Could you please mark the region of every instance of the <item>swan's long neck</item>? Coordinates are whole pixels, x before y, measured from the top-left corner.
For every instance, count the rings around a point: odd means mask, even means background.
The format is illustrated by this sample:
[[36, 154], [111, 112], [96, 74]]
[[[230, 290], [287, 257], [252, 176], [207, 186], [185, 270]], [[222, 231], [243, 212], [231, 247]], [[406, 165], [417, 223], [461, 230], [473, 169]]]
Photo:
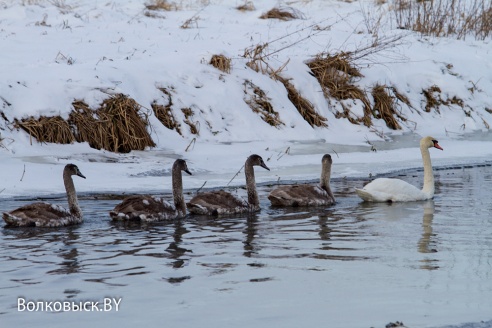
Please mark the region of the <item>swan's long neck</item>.
[[422, 192], [426, 193], [430, 195], [430, 197], [433, 197], [435, 190], [434, 178], [431, 160], [429, 151], [429, 147], [421, 146], [421, 152], [423, 161], [424, 171], [424, 182], [422, 190]]
[[248, 204], [254, 206], [259, 206], [259, 198], [257, 193], [256, 186], [254, 170], [253, 165], [247, 161], [246, 160], [245, 168], [246, 186], [248, 197]]
[[320, 180], [320, 187], [325, 190], [332, 199], [334, 201], [336, 200], [335, 199], [330, 187], [331, 169], [331, 165], [323, 163], [321, 175]]
[[76, 192], [72, 178], [69, 172], [64, 172], [63, 174], [63, 178], [66, 191], [68, 200], [69, 208], [70, 213], [74, 216], [78, 218], [82, 218], [82, 212], [78, 204], [78, 200], [77, 197]]
[[181, 171], [179, 167], [173, 167], [172, 174], [172, 185], [174, 204], [175, 206], [179, 216], [181, 217], [186, 215], [186, 206], [183, 194], [183, 187], [182, 176]]

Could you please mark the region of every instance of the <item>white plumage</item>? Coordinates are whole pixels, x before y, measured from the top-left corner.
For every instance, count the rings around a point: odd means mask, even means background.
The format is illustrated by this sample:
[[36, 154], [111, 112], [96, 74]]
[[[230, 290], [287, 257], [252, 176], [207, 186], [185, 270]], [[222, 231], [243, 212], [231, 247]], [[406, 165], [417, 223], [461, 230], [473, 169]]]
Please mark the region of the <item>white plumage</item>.
[[400, 179], [382, 178], [376, 179], [365, 186], [361, 189], [356, 189], [356, 194], [365, 201], [374, 202], [396, 202], [419, 201], [433, 198], [435, 190], [434, 178], [430, 156], [429, 148], [435, 148], [443, 150], [439, 145], [437, 140], [429, 136], [421, 139], [420, 144], [420, 148], [422, 156], [424, 169], [424, 182], [422, 190]]

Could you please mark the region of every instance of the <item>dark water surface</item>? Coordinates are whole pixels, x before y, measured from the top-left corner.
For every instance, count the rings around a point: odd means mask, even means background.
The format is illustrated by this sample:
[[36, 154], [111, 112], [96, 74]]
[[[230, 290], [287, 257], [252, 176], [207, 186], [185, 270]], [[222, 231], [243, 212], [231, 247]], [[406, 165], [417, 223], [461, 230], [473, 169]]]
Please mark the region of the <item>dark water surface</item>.
[[[485, 166], [436, 170], [436, 197], [433, 201], [395, 204], [363, 204], [353, 193], [354, 186], [360, 187], [365, 182], [358, 180], [339, 180], [332, 183], [338, 203], [333, 207], [314, 210], [270, 208], [266, 195], [270, 187], [261, 185], [262, 211], [256, 215], [216, 219], [190, 216], [182, 220], [149, 225], [112, 223], [107, 213], [119, 201], [101, 197], [83, 196], [80, 200], [86, 221], [80, 226], [55, 229], [29, 228], [0, 228], [0, 327], [25, 327], [34, 325], [46, 327], [129, 326], [142, 325], [172, 327], [383, 327], [390, 322], [402, 321], [409, 327], [433, 327], [474, 322], [462, 327], [490, 327], [492, 312], [492, 167]], [[18, 311], [18, 297], [33, 302], [99, 302], [99, 307], [107, 299], [122, 299], [117, 312], [113, 302], [110, 311]], [[412, 172], [396, 176], [421, 187], [422, 172]], [[2, 211], [11, 210], [33, 200], [2, 200]], [[65, 207], [65, 198], [50, 200]]]

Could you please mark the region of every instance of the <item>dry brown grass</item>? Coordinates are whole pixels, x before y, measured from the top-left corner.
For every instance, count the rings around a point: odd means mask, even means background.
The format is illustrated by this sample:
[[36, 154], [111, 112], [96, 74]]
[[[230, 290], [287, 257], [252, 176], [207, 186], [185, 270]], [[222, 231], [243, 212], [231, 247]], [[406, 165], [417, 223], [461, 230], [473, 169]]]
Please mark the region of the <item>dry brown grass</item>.
[[252, 1], [245, 1], [244, 4], [237, 6], [236, 9], [240, 11], [254, 11], [256, 9]]
[[395, 96], [397, 100], [407, 105], [409, 108], [413, 108], [409, 99], [403, 94], [399, 92], [396, 88], [397, 87], [389, 87], [392, 91], [394, 96]]
[[372, 94], [374, 101], [373, 114], [376, 118], [383, 119], [388, 127], [395, 130], [402, 129], [397, 119], [402, 121], [406, 121], [406, 119], [397, 109], [397, 98], [392, 96], [391, 91], [394, 89], [383, 85], [378, 85], [374, 86], [372, 90]]
[[393, 16], [398, 27], [404, 29], [410, 29], [425, 35], [430, 35], [438, 37], [455, 37], [458, 39], [464, 39], [468, 36], [472, 36], [479, 40], [483, 40], [490, 37], [492, 32], [492, 3], [488, 0], [440, 0], [424, 1], [392, 0]]
[[159, 90], [163, 92], [167, 97], [168, 103], [165, 105], [158, 104], [155, 100], [151, 105], [155, 115], [160, 122], [167, 128], [171, 130], [175, 130], [181, 135], [182, 135], [180, 127], [181, 127], [180, 123], [176, 119], [172, 111], [172, 105], [173, 105], [171, 92], [164, 88], [159, 88]]
[[268, 46], [268, 42], [264, 44], [259, 44], [253, 47], [245, 49], [243, 57], [250, 60], [246, 63], [247, 66], [257, 72], [262, 72], [263, 74], [267, 73], [270, 69], [268, 64], [266, 60], [267, 55], [265, 54], [265, 50]]
[[231, 67], [231, 59], [228, 58], [224, 55], [213, 55], [209, 63], [211, 65], [225, 73], [230, 73]]
[[123, 153], [127, 153], [133, 150], [143, 150], [147, 147], [154, 147], [155, 145], [147, 130], [148, 120], [147, 115], [140, 112], [141, 107], [133, 99], [121, 94], [117, 94], [103, 101], [103, 102], [97, 110], [91, 110], [85, 102], [81, 101], [74, 101], [72, 104], [74, 108], [70, 115], [68, 123], [76, 127], [75, 139], [80, 142], [88, 142], [91, 147], [98, 149], [104, 149], [115, 152]]
[[[349, 53], [342, 52], [334, 55], [324, 54], [326, 53], [319, 54], [312, 60], [306, 63], [322, 87], [326, 98], [332, 97], [339, 101], [350, 99], [357, 99], [362, 102], [364, 109], [364, 116], [356, 121], [367, 126], [371, 126], [371, 116], [372, 116], [370, 103], [365, 92], [353, 83], [354, 78], [363, 76], [353, 64]], [[346, 112], [347, 108], [345, 105], [343, 113], [339, 113], [338, 117], [348, 117]]]
[[192, 119], [194, 115], [194, 111], [190, 108], [182, 108], [181, 110], [185, 117], [184, 123], [188, 125], [190, 127], [190, 131], [192, 134], [199, 135], [199, 126], [198, 122], [194, 122]]
[[174, 3], [170, 3], [166, 0], [153, 0], [148, 3], [144, 5], [147, 10], [156, 11], [160, 10], [163, 11], [169, 11], [176, 10], [178, 9], [176, 4]]
[[425, 111], [430, 113], [432, 109], [435, 109], [438, 113], [439, 111], [439, 106], [444, 102], [441, 98], [441, 89], [436, 85], [434, 85], [426, 89], [423, 89], [422, 92], [426, 100]]
[[451, 105], [456, 105], [464, 109], [465, 105], [464, 101], [460, 98], [454, 95], [452, 98], [443, 98], [441, 95], [442, 91], [436, 84], [426, 89], [423, 89], [422, 92], [426, 100], [425, 111], [429, 112], [433, 109], [440, 114], [439, 107], [442, 105], [448, 106]]
[[265, 19], [278, 19], [283, 21], [287, 21], [295, 19], [299, 19], [303, 17], [302, 13], [301, 13], [295, 9], [290, 7], [282, 8], [280, 8], [276, 7], [278, 8], [273, 8], [265, 13], [264, 13], [258, 18]]
[[245, 80], [243, 84], [245, 87], [244, 94], [245, 92], [244, 100], [253, 111], [254, 112], [259, 114], [263, 121], [264, 121], [270, 125], [278, 128], [285, 124], [280, 120], [278, 112], [276, 112], [271, 104], [269, 99], [264, 91], [249, 80]]
[[288, 79], [277, 76], [277, 79], [282, 83], [283, 83], [288, 93], [288, 98], [296, 108], [303, 118], [313, 127], [325, 127], [329, 126], [326, 123], [327, 119], [321, 115], [316, 112], [313, 104], [308, 100], [300, 95], [299, 91], [290, 83]]
[[28, 133], [30, 137], [34, 137], [39, 143], [49, 143], [70, 144], [74, 142], [75, 138], [68, 123], [64, 119], [59, 116], [49, 117], [43, 116], [36, 118], [32, 117], [20, 119], [20, 121], [16, 119], [14, 121], [14, 127], [18, 129], [20, 128]]

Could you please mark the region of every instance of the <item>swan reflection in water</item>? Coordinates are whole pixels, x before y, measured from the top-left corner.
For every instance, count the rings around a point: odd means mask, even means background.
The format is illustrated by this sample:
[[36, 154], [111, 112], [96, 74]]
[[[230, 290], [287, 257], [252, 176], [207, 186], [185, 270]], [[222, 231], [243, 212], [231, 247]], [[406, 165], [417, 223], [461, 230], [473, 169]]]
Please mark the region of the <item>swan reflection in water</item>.
[[[433, 233], [433, 229], [432, 225], [434, 217], [434, 200], [429, 200], [424, 203], [424, 210], [422, 222], [422, 228], [423, 230], [422, 235], [418, 243], [418, 251], [424, 254], [437, 253], [437, 249], [435, 247], [437, 244], [436, 235]], [[422, 259], [420, 268], [430, 270], [435, 270], [439, 268], [437, 264], [438, 259], [427, 257]]]
[[[415, 236], [420, 236], [417, 242], [417, 253], [405, 255], [411, 258], [414, 257], [418, 264], [416, 267], [427, 270], [435, 270], [439, 268], [438, 261], [436, 256], [438, 243], [437, 237], [433, 230], [433, 222], [435, 210], [434, 201], [433, 199], [422, 202], [400, 203], [381, 203], [361, 202], [357, 208], [357, 216], [359, 220], [365, 222], [364, 227], [369, 230], [368, 233], [376, 237], [379, 241], [383, 240], [388, 242], [379, 243], [379, 248], [401, 249], [402, 254], [413, 250], [405, 246], [415, 242]], [[395, 236], [399, 236], [398, 238], [400, 242], [395, 244]]]

